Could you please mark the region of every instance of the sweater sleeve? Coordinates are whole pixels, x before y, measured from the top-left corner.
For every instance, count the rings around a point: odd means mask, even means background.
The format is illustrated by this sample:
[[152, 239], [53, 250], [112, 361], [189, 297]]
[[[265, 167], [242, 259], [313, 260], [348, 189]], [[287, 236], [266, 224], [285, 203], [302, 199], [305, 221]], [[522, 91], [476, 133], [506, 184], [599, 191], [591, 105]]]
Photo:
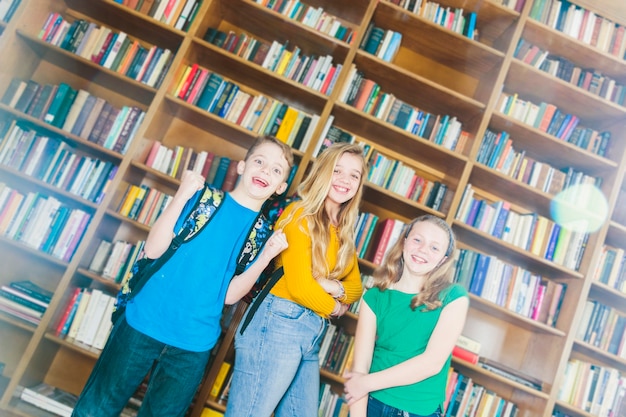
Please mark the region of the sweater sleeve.
[[[277, 266], [283, 265], [284, 275], [270, 292], [277, 296], [288, 299], [310, 309], [323, 317], [329, 317], [335, 306], [335, 300], [319, 284], [312, 276], [312, 247], [306, 222], [293, 220], [284, 227], [283, 231], [287, 237], [288, 247], [277, 257]], [[360, 274], [356, 263], [342, 280], [346, 293], [348, 303], [360, 298]], [[337, 247], [330, 247], [329, 252], [329, 268], [334, 267]], [[282, 216], [288, 216], [293, 209], [293, 204], [285, 210]]]

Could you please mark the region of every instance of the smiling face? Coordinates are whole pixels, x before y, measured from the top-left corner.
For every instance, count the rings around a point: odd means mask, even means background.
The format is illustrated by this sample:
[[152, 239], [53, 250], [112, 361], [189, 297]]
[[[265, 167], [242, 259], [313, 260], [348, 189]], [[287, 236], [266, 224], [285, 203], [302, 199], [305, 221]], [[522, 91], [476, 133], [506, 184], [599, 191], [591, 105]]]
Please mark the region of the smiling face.
[[406, 238], [404, 245], [403, 254], [405, 268], [412, 274], [423, 276], [431, 272], [443, 261], [450, 242], [448, 233], [436, 224], [426, 221], [422, 221], [414, 224]]
[[289, 165], [281, 148], [275, 144], [267, 142], [258, 146], [248, 157], [245, 161], [240, 161], [238, 165], [238, 172], [241, 176], [239, 183], [243, 188], [243, 192], [250, 198], [255, 200], [264, 201], [270, 197], [275, 193], [280, 194], [285, 191], [287, 185], [285, 180], [289, 171]]
[[358, 191], [363, 170], [362, 158], [352, 153], [344, 153], [339, 158], [333, 170], [330, 187], [326, 201], [334, 205], [339, 206], [353, 198]]

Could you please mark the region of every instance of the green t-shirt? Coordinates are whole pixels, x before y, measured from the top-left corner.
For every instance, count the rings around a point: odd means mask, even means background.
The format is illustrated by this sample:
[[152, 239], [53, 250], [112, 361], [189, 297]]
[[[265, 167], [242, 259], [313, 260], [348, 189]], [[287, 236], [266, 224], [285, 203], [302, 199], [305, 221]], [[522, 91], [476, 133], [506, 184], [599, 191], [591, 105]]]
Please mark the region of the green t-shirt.
[[[455, 283], [439, 294], [443, 307], [423, 313], [419, 307], [413, 311], [410, 306], [413, 295], [390, 289], [382, 291], [376, 287], [365, 292], [364, 299], [376, 316], [377, 334], [370, 373], [383, 370], [423, 353], [444, 307], [459, 297], [468, 296], [466, 289]], [[451, 359], [451, 354], [441, 370], [436, 374], [418, 383], [385, 389], [370, 393], [374, 398], [390, 406], [419, 415], [429, 415], [435, 412], [438, 406], [443, 406], [448, 371]]]

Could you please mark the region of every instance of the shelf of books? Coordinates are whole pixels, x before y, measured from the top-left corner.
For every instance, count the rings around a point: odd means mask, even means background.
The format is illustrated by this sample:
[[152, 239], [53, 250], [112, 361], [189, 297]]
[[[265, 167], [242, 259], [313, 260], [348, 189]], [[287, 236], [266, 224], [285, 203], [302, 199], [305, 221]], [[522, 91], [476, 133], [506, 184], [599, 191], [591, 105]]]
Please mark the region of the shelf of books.
[[[3, 389], [0, 406], [26, 416], [33, 405], [63, 414], [63, 400], [79, 393], [109, 332], [112, 299], [126, 277], [156, 217], [175, 192], [184, 169], [192, 169], [223, 190], [232, 189], [236, 180], [235, 164], [258, 135], [272, 134], [292, 146], [297, 164], [289, 178], [292, 192], [318, 153], [335, 142], [361, 143], [369, 164], [355, 241], [365, 286], [406, 223], [419, 214], [431, 213], [451, 223], [459, 240], [453, 279], [470, 290], [471, 306], [466, 326], [454, 352], [445, 415], [565, 416], [613, 415], [624, 409], [625, 267], [626, 211], [624, 119], [626, 115], [625, 6], [606, 0], [580, 0], [574, 3], [554, 0], [330, 1], [205, 0], [113, 1], [46, 0], [43, 6], [33, 0], [0, 0], [0, 50], [11, 57], [0, 80], [0, 254], [6, 273], [0, 281], [0, 338], [12, 342], [0, 350]], [[320, 363], [322, 380], [320, 412], [326, 415], [348, 415], [341, 393], [342, 372], [349, 367], [358, 308], [357, 302], [346, 316], [333, 322], [324, 338]], [[228, 380], [234, 359], [232, 335], [245, 307], [242, 302], [225, 313], [224, 332], [193, 405], [192, 416], [223, 415], [228, 393]], [[141, 401], [141, 388], [127, 407], [131, 416]]]

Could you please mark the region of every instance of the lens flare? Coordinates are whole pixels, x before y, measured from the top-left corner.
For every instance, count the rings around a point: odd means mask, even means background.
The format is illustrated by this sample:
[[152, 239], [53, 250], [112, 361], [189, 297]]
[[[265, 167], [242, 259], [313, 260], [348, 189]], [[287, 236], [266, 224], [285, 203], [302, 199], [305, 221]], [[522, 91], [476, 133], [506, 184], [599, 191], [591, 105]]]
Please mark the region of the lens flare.
[[578, 232], [591, 233], [597, 231], [604, 223], [607, 219], [608, 213], [608, 204], [606, 199], [602, 192], [595, 185], [587, 184], [582, 184], [569, 187], [558, 194], [554, 198], [551, 202], [551, 214], [554, 221], [562, 227]]

